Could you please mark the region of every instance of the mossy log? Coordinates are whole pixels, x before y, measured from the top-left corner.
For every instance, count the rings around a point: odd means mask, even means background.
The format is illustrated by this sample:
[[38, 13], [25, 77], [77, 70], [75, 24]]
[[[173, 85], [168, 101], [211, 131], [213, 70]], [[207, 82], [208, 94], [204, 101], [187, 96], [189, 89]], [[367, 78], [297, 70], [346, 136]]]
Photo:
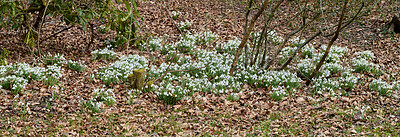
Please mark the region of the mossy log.
[[129, 75], [128, 78], [129, 85], [131, 89], [135, 89], [142, 90], [144, 86], [145, 82], [145, 69], [135, 69], [132, 74]]

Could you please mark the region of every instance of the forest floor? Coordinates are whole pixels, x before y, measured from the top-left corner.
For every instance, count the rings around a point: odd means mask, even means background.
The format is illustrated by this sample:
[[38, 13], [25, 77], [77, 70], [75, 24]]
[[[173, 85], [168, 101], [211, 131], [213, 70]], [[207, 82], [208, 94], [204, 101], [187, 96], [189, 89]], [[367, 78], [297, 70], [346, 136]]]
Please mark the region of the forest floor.
[[[302, 81], [301, 86], [290, 95], [284, 97], [278, 101], [271, 100], [270, 88], [258, 88], [254, 85], [242, 84], [238, 99], [231, 99], [231, 94], [217, 94], [206, 92], [195, 92], [190, 97], [182, 99], [174, 105], [165, 105], [154, 92], [139, 93], [129, 104], [127, 85], [123, 83], [113, 84], [109, 88], [113, 89], [116, 101], [112, 106], [104, 105], [98, 113], [91, 111], [83, 105], [82, 101], [91, 98], [95, 89], [103, 88], [104, 82], [95, 77], [100, 68], [106, 66], [115, 61], [103, 60], [93, 60], [92, 51], [106, 47], [101, 43], [113, 34], [98, 34], [92, 46], [87, 48], [87, 43], [90, 39], [90, 34], [76, 27], [62, 33], [44, 42], [37, 48], [44, 53], [61, 54], [67, 59], [84, 61], [87, 69], [83, 72], [78, 72], [68, 69], [64, 64], [62, 76], [57, 86], [50, 87], [41, 81], [30, 81], [18, 95], [11, 94], [9, 90], [0, 89], [0, 136], [13, 136], [17, 135], [28, 136], [120, 136], [207, 136], [211, 135], [228, 136], [400, 136], [400, 94], [399, 87], [390, 90], [390, 95], [383, 96], [370, 88], [370, 81], [380, 78], [396, 87], [395, 83], [400, 81], [400, 34], [383, 33], [382, 28], [390, 19], [391, 14], [382, 9], [388, 9], [394, 4], [386, 1], [382, 1], [372, 8], [370, 14], [362, 17], [343, 31], [334, 45], [348, 48], [350, 54], [367, 50], [372, 51], [376, 57], [371, 62], [380, 66], [383, 74], [378, 75], [370, 72], [359, 74], [359, 82], [353, 90], [343, 95], [332, 96], [328, 93], [316, 94]], [[224, 42], [235, 37], [241, 38], [243, 34], [243, 28], [245, 20], [245, 3], [218, 0], [199, 1], [195, 0], [174, 0], [166, 2], [140, 1], [137, 9], [143, 17], [140, 35], [162, 37], [168, 34], [170, 42], [177, 41], [182, 32], [177, 29], [177, 22], [188, 20], [193, 22], [189, 31], [194, 32], [212, 31], [219, 36], [218, 40]], [[41, 64], [44, 56], [31, 54], [16, 32], [8, 32], [1, 30], [0, 49], [5, 48], [10, 51], [9, 63], [24, 62], [30, 64]], [[119, 47], [114, 50], [118, 56], [136, 54], [146, 57], [152, 65], [159, 65], [164, 61], [164, 57], [160, 57], [158, 52], [143, 51], [136, 47], [124, 48]], [[43, 28], [44, 35], [49, 35], [61, 29], [60, 25], [51, 22]], [[168, 11], [179, 11], [183, 14], [174, 20], [168, 16]], [[327, 44], [330, 39], [320, 38], [317, 43]], [[286, 32], [277, 28], [278, 33]], [[257, 25], [256, 30], [260, 30], [261, 25]], [[279, 19], [273, 22], [279, 25]], [[285, 0], [284, 5], [291, 2]]]

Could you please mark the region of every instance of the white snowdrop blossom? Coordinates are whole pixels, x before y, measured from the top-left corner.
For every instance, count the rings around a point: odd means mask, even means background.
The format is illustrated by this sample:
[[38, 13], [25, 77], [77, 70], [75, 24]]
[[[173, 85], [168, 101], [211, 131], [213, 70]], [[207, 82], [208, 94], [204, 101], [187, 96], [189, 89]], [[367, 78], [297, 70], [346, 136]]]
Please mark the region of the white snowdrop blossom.
[[24, 79], [24, 78], [13, 75], [8, 75], [10, 76], [2, 77], [0, 79], [0, 83], [2, 87], [2, 88], [6, 88], [12, 91], [13, 94], [17, 94], [19, 92], [28, 84], [28, 80]]
[[286, 58], [292, 55], [292, 53], [293, 55], [296, 49], [296, 47], [292, 47], [288, 46], [290, 47], [284, 47], [281, 52], [280, 57], [282, 58]]
[[324, 65], [323, 63], [323, 68], [326, 70], [328, 70], [332, 73], [337, 73], [343, 70], [344, 69], [343, 66], [338, 63], [325, 63]]
[[115, 90], [113, 89], [106, 89], [103, 88], [99, 89], [94, 89], [92, 100], [96, 102], [106, 102], [107, 105], [113, 105], [115, 101], [116, 103], [115, 95], [113, 91]]
[[298, 64], [296, 64], [296, 68], [306, 76], [310, 76], [313, 70], [314, 66], [313, 60], [309, 58], [304, 59], [300, 60]]
[[220, 43], [216, 45], [218, 45], [217, 48], [218, 49], [226, 53], [234, 55], [232, 54], [235, 54], [236, 50], [239, 46], [241, 41], [239, 38], [236, 37], [235, 36], [233, 40], [229, 40], [225, 43]]
[[162, 43], [163, 39], [161, 38], [154, 38], [156, 39], [151, 39], [146, 43], [144, 43], [144, 46], [149, 47], [147, 48], [151, 51], [155, 51], [161, 49], [162, 45]]
[[292, 44], [296, 45], [297, 48], [297, 45], [300, 45], [306, 41], [305, 39], [301, 39], [298, 37], [294, 37], [296, 38], [289, 39], [289, 42], [294, 43]]
[[195, 42], [196, 40], [196, 44], [207, 45], [214, 41], [218, 36], [217, 34], [210, 31], [206, 31], [202, 33], [195, 33], [194, 36], [196, 38]]
[[355, 55], [357, 55], [357, 58], [362, 59], [370, 60], [371, 59], [375, 58], [374, 53], [368, 50], [360, 52], [356, 52]]
[[175, 19], [181, 15], [182, 13], [179, 11], [172, 11], [171, 13], [173, 18]]
[[184, 20], [186, 21], [183, 21], [178, 24], [179, 26], [179, 28], [180, 30], [184, 30], [188, 28], [192, 25], [192, 22], [190, 21]]
[[106, 86], [107, 85], [111, 83], [116, 83], [121, 80], [125, 80], [130, 75], [128, 74], [132, 74], [134, 69], [148, 69], [147, 61], [145, 57], [134, 54], [136, 55], [121, 56], [120, 59], [111, 64], [107, 67], [101, 67], [100, 70], [97, 74], [100, 79], [105, 82]]
[[387, 83], [380, 78], [378, 79], [374, 79], [370, 84], [371, 91], [372, 90], [379, 92], [380, 95], [388, 95], [393, 88], [394, 86]]
[[314, 92], [319, 93], [317, 94], [322, 94], [326, 92], [330, 92], [332, 96], [333, 95], [336, 95], [336, 92], [339, 88], [340, 90], [340, 85], [338, 81], [331, 79], [321, 77], [319, 78], [313, 78], [313, 86]]
[[304, 58], [312, 58], [314, 53], [316, 50], [312, 45], [308, 44], [306, 45], [302, 48], [301, 47], [301, 52]]
[[278, 35], [275, 30], [271, 30], [273, 31], [269, 31], [267, 35], [268, 39], [271, 39], [275, 44], [279, 44], [283, 42], [283, 38]]
[[47, 77], [51, 76], [52, 77], [58, 79], [62, 77], [62, 70], [61, 66], [53, 65], [49, 66], [47, 66], [46, 70], [45, 74], [46, 72], [46, 80], [47, 78]]
[[376, 65], [373, 63], [364, 58], [354, 58], [352, 62], [355, 69], [354, 71], [356, 72], [367, 71], [368, 71], [375, 67], [378, 67], [378, 65]]
[[283, 97], [287, 95], [286, 90], [285, 88], [281, 86], [276, 86], [278, 87], [273, 87], [271, 91], [270, 92], [271, 98], [276, 101], [278, 101]]
[[94, 51], [91, 52], [92, 55], [94, 59], [106, 58], [104, 59], [109, 60], [110, 60], [114, 58], [116, 55], [116, 53], [112, 50], [110, 50], [110, 49], [106, 47], [107, 48], [102, 49], [98, 49]]
[[47, 56], [46, 54], [45, 57], [45, 61], [44, 59], [45, 64], [50, 65], [57, 64], [57, 65], [61, 64], [65, 64], [66, 62], [66, 58], [65, 60], [64, 55], [57, 53], [53, 55], [52, 54], [48, 52]]
[[41, 67], [33, 67], [26, 63], [17, 63], [15, 69], [15, 74], [23, 77], [29, 80], [36, 80], [43, 79], [46, 72], [46, 69]]
[[359, 76], [357, 77], [350, 73], [351, 69], [350, 71], [344, 71], [339, 79], [338, 79], [340, 83], [340, 85], [342, 88], [350, 90], [353, 89], [354, 85], [358, 82]]

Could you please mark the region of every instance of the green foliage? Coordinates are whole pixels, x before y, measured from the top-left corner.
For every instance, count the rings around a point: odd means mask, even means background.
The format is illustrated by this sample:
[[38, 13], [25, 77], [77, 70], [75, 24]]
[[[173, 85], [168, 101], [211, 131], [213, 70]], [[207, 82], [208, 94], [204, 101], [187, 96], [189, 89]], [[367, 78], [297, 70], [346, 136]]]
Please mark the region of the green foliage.
[[4, 47], [0, 55], [0, 66], [5, 65], [7, 65], [8, 61], [7, 63], [7, 60], [9, 56], [9, 51], [6, 49]]
[[94, 92], [93, 99], [91, 99], [97, 102], [103, 102], [107, 105], [112, 106], [116, 101], [115, 96], [113, 92], [113, 89], [95, 89]]
[[49, 53], [47, 54], [49, 55], [45, 56], [45, 59], [43, 60], [46, 65], [60, 65], [64, 63], [65, 61], [65, 59], [63, 55], [58, 54], [58, 53], [53, 55]]
[[381, 79], [374, 79], [370, 84], [370, 88], [371, 90], [376, 91], [382, 96], [386, 96], [390, 94], [390, 90], [394, 87], [393, 86], [387, 83]]
[[180, 11], [172, 11], [171, 13], [172, 15], [172, 17], [175, 21], [182, 13]]
[[97, 60], [101, 59], [110, 60], [114, 60], [116, 56], [116, 53], [112, 50], [107, 49], [109, 48], [104, 48], [104, 49], [92, 51], [91, 54], [93, 55], [93, 59]]
[[80, 62], [69, 60], [67, 63], [68, 68], [69, 68], [78, 72], [82, 72], [85, 71], [86, 67], [85, 69], [85, 65], [84, 65]]
[[46, 77], [44, 80], [44, 84], [50, 87], [51, 87], [57, 84], [58, 80], [57, 78], [50, 76]]
[[135, 103], [134, 100], [137, 96], [138, 98], [138, 95], [142, 92], [139, 90], [135, 89], [131, 89], [127, 91], [127, 102], [129, 105], [133, 105], [131, 104]]
[[285, 95], [286, 97], [286, 92], [284, 88], [280, 86], [277, 87], [272, 89], [272, 91], [270, 93], [271, 98], [275, 101], [280, 101]]
[[270, 116], [271, 121], [274, 121], [280, 118], [280, 114], [278, 112], [276, 113], [271, 113]]
[[232, 102], [238, 101], [240, 98], [240, 96], [236, 93], [231, 93], [230, 96], [229, 94], [227, 99]]
[[92, 100], [87, 100], [89, 101], [83, 101], [83, 103], [82, 103], [84, 107], [88, 109], [94, 113], [98, 113], [101, 112], [101, 108], [100, 107], [102, 106], [102, 102], [96, 102]]
[[[85, 31], [89, 27], [93, 27], [95, 21], [99, 24], [106, 24], [99, 27], [102, 28], [101, 32], [114, 31], [118, 34], [115, 40], [117, 45], [121, 45], [125, 43], [133, 44], [136, 33], [138, 31], [139, 25], [137, 20], [138, 16], [137, 6], [135, 0], [97, 0], [93, 1], [89, 0], [71, 0], [67, 1], [63, 0], [51, 0], [47, 1], [39, 0], [31, 0], [28, 2], [15, 0], [17, 1], [0, 1], [0, 27], [5, 28], [8, 30], [15, 30], [20, 29], [25, 30], [24, 42], [33, 50], [36, 45], [38, 34], [41, 24], [43, 23], [47, 16], [61, 16], [60, 20], [68, 25], [81, 25]], [[126, 11], [118, 8], [121, 3], [126, 7]]]
[[6, 77], [0, 78], [0, 88], [6, 89], [11, 91], [11, 93], [15, 95], [21, 92], [23, 88], [27, 85], [28, 80], [26, 80], [20, 77], [14, 76], [16, 75], [11, 75]]
[[166, 57], [166, 61], [169, 62], [177, 63], [180, 57], [181, 56], [177, 53], [175, 52], [177, 51], [170, 51], [170, 52]]
[[107, 67], [100, 68], [100, 70], [97, 74], [97, 77], [104, 82], [106, 86], [108, 86], [112, 83], [115, 84], [119, 82], [119, 81], [123, 81], [127, 79], [130, 73], [131, 74], [133, 69], [138, 69], [147, 67], [147, 61], [145, 57], [137, 55], [132, 55], [124, 56], [120, 57], [120, 59], [111, 64]]
[[179, 30], [182, 31], [188, 30], [191, 26], [192, 24], [192, 22], [186, 20], [186, 21], [183, 22], [183, 21], [178, 24], [179, 26]]

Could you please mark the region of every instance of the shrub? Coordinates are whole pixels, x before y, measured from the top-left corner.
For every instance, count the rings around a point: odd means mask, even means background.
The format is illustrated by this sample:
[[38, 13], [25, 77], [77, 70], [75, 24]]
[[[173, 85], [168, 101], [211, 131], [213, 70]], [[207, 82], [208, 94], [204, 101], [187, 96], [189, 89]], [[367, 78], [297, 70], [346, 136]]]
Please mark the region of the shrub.
[[[37, 0], [26, 2], [22, 2], [18, 0], [11, 1], [0, 1], [0, 27], [8, 30], [12, 29], [16, 30], [21, 29], [28, 33], [25, 34], [24, 41], [30, 48], [34, 50], [37, 43], [37, 39], [38, 31], [42, 22], [49, 16], [55, 16], [60, 17], [61, 21], [68, 25], [73, 25], [78, 24], [82, 26], [85, 31], [89, 27], [93, 27], [93, 20], [99, 21], [98, 24], [107, 24], [103, 26], [101, 26], [105, 32], [111, 30], [117, 32], [116, 45], [121, 45], [125, 43], [133, 43], [137, 33], [139, 26], [137, 19], [139, 15], [136, 9], [137, 3], [133, 0], [122, 0], [126, 10], [119, 10], [118, 5], [115, 5], [113, 0], [98, 0], [94, 1], [84, 0], [71, 0], [67, 2], [58, 0], [52, 1], [47, 1]], [[121, 1], [116, 0], [117, 4]]]

